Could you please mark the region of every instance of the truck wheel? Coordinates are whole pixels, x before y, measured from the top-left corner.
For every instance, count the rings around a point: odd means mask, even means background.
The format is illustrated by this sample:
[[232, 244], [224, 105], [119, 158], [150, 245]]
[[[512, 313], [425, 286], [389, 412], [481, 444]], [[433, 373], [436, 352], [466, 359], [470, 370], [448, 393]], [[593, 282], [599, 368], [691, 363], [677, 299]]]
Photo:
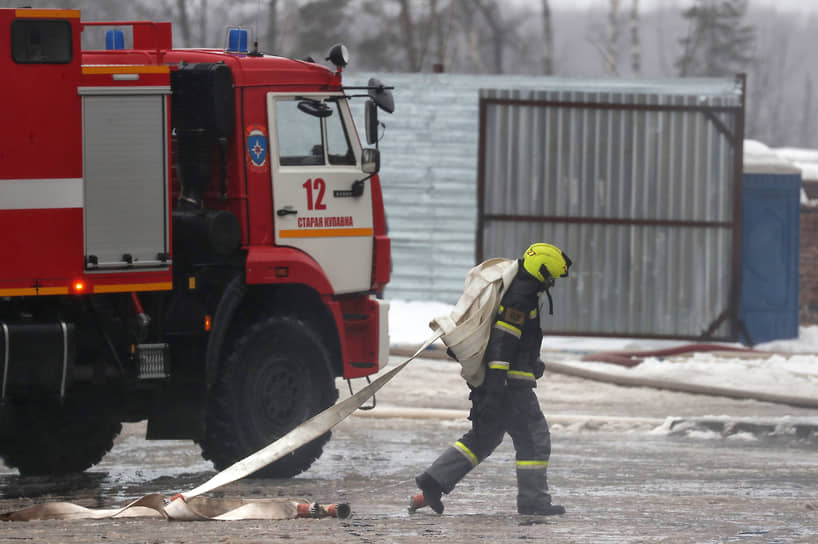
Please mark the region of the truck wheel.
[[7, 466], [17, 468], [22, 476], [60, 475], [81, 472], [99, 462], [112, 447], [114, 439], [121, 430], [121, 423], [115, 411], [110, 411], [111, 403], [92, 393], [75, 390], [70, 392], [62, 404], [53, 398], [41, 399], [28, 398], [23, 401], [9, 400], [4, 427], [4, 435], [0, 437], [0, 455]]
[[[330, 356], [321, 339], [305, 322], [295, 318], [274, 316], [255, 324], [237, 340], [211, 391], [208, 403], [207, 430], [202, 444], [203, 456], [211, 461], [220, 470], [268, 445], [314, 415], [334, 404], [338, 397], [330, 367]], [[319, 456], [332, 433], [328, 432], [301, 448], [255, 473], [256, 477], [291, 477], [309, 468]]]

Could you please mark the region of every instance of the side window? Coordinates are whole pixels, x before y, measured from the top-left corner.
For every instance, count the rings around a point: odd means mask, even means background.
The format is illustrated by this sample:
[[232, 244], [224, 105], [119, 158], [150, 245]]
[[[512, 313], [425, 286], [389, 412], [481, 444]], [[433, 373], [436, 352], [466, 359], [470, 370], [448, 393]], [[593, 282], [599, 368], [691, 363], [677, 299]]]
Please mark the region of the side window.
[[[279, 100], [275, 102], [280, 166], [309, 165], [325, 165], [324, 146], [326, 145], [327, 157], [330, 165], [355, 165], [356, 161], [344, 127], [343, 119], [334, 100], [314, 101], [314, 108], [307, 108], [313, 115], [299, 108], [299, 99], [294, 100]], [[325, 128], [326, 138], [322, 129]]]
[[297, 109], [297, 101], [291, 100], [278, 100], [276, 104], [276, 117], [280, 164], [284, 166], [305, 165], [323, 165], [324, 161], [321, 120]]
[[326, 128], [327, 136], [328, 156], [330, 164], [335, 165], [355, 165], [355, 158], [351, 148], [345, 131], [342, 117], [335, 103], [330, 103], [334, 111], [332, 115], [326, 118]]
[[67, 20], [18, 19], [11, 24], [11, 39], [12, 57], [15, 62], [22, 64], [66, 64], [72, 61], [72, 38], [71, 25]]

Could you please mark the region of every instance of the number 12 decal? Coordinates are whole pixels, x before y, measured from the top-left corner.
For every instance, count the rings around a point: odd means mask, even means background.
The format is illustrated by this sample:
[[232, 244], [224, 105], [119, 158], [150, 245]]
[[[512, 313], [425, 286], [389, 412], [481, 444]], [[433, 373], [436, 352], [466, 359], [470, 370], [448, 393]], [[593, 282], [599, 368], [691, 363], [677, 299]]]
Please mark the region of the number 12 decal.
[[[314, 179], [307, 179], [302, 186], [306, 189], [307, 195], [307, 206], [308, 210], [326, 210], [326, 205], [323, 201], [326, 189], [326, 182], [321, 178], [316, 178]], [[315, 191], [315, 199], [313, 199], [313, 191]]]

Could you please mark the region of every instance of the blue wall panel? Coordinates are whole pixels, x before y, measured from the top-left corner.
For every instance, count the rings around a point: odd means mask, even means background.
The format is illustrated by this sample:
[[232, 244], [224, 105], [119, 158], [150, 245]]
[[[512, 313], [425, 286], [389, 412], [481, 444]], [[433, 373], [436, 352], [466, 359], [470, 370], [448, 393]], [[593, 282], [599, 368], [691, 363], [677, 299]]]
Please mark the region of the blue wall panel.
[[745, 342], [755, 344], [772, 340], [798, 337], [799, 291], [800, 196], [801, 174], [744, 174], [743, 183], [742, 272], [740, 309], [739, 317], [746, 327], [749, 338], [741, 338]]

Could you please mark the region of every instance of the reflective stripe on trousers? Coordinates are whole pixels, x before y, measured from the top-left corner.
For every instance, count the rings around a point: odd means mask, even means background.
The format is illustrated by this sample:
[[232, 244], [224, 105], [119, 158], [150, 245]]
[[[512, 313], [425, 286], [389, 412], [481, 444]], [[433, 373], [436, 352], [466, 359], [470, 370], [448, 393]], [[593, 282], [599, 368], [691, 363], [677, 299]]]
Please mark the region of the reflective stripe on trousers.
[[516, 453], [518, 489], [518, 503], [529, 504], [550, 504], [550, 497], [547, 493], [546, 473], [551, 447], [549, 430], [533, 388], [513, 388], [506, 396], [502, 413], [488, 411], [484, 403], [487, 393], [479, 388], [472, 391], [472, 428], [453, 446], [444, 451], [426, 472], [437, 481], [445, 493], [449, 493], [459, 481], [492, 452], [502, 441], [504, 435], [507, 431], [513, 440]]

